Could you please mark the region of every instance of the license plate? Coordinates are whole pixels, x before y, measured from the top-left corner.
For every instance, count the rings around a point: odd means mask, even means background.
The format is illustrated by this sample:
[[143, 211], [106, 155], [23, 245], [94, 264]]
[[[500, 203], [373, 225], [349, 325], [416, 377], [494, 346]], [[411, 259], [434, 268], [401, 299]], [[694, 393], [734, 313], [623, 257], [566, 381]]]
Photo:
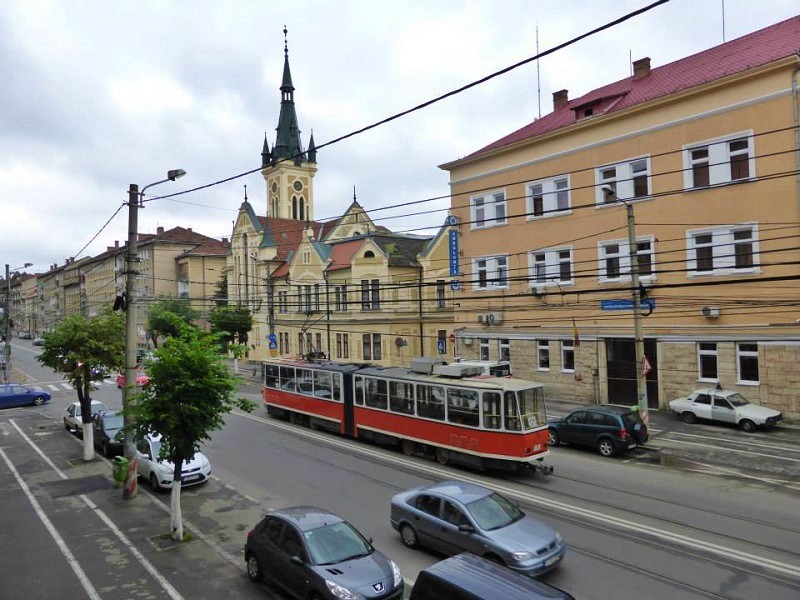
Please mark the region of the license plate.
[[197, 480], [201, 476], [197, 475], [189, 475], [191, 476], [182, 477], [182, 482], [191, 482]]
[[548, 559], [544, 562], [544, 566], [550, 566], [554, 564], [559, 561], [561, 557], [559, 556], [555, 556]]

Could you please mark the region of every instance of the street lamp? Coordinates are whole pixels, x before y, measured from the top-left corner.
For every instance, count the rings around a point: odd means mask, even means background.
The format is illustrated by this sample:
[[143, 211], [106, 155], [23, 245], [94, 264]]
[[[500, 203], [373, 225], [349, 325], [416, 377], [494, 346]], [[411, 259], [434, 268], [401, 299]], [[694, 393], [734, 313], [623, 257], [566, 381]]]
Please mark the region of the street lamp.
[[15, 273], [20, 269], [30, 267], [34, 263], [26, 262], [24, 266], [11, 269], [9, 264], [5, 264], [5, 279], [7, 286], [4, 310], [4, 324], [5, 340], [3, 370], [3, 379], [4, 383], [9, 383], [9, 372], [11, 368], [11, 350], [10, 339], [11, 333], [10, 322], [11, 324], [10, 313], [11, 284], [10, 273]]
[[633, 308], [635, 348], [635, 373], [637, 392], [637, 402], [640, 415], [645, 424], [649, 426], [649, 419], [645, 359], [641, 306], [641, 291], [637, 248], [635, 233], [635, 223], [633, 207], [629, 202], [618, 197], [615, 190], [610, 186], [602, 186], [602, 192], [607, 198], [623, 203], [626, 207], [631, 279], [631, 293]]
[[[136, 380], [137, 322], [136, 307], [137, 281], [138, 245], [137, 241], [138, 213], [145, 191], [149, 188], [170, 181], [174, 181], [187, 173], [182, 169], [168, 170], [167, 178], [147, 185], [140, 192], [137, 184], [130, 184], [128, 195], [129, 216], [128, 223], [128, 239], [126, 255], [126, 292], [125, 378], [125, 385], [122, 391], [122, 403], [124, 411], [124, 423], [126, 431], [130, 432], [134, 423], [133, 416], [126, 411], [131, 405], [131, 399], [135, 392]], [[135, 465], [131, 460], [134, 455], [133, 436], [129, 433], [125, 438], [125, 456], [129, 461], [130, 468], [123, 489], [123, 498], [133, 498], [136, 490], [135, 484], [137, 475]]]

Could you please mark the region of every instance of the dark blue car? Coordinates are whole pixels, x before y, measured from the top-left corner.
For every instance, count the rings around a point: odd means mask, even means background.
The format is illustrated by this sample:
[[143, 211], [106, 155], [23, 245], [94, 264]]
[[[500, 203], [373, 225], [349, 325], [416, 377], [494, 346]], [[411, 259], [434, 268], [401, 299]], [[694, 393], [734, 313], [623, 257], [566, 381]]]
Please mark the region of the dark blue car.
[[0, 384], [0, 408], [6, 408], [30, 405], [39, 406], [49, 401], [51, 398], [50, 394], [45, 391], [12, 383], [13, 384]]

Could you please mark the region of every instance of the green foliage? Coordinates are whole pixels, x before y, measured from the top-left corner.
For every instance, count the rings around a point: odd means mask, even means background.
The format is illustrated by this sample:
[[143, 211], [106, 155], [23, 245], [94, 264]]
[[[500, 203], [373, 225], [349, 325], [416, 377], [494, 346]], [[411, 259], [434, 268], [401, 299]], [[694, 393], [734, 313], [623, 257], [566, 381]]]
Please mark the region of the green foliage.
[[228, 274], [224, 272], [217, 285], [213, 298], [217, 307], [223, 307], [228, 305]]
[[192, 309], [189, 301], [185, 299], [174, 299], [170, 298], [161, 300], [151, 306], [148, 312], [148, 331], [155, 346], [157, 347], [159, 337], [177, 336], [184, 324], [193, 325], [198, 316], [197, 312]]
[[62, 373], [75, 389], [82, 404], [82, 413], [85, 419], [90, 419], [89, 402], [93, 382], [100, 382], [108, 372], [124, 368], [124, 318], [109, 311], [96, 317], [86, 318], [80, 315], [70, 316], [57, 325], [54, 330], [44, 336], [43, 352], [36, 359], [43, 365]]
[[[169, 338], [167, 344], [155, 351], [153, 360], [148, 367], [150, 384], [134, 397], [134, 402], [127, 410], [134, 418], [134, 439], [155, 432], [162, 434], [162, 448], [160, 458], [170, 460], [177, 466], [198, 451], [201, 442], [210, 439], [210, 434], [224, 425], [224, 415], [236, 407], [249, 412], [256, 406], [246, 399], [235, 399], [233, 395], [236, 383], [217, 351], [218, 339], [184, 323], [177, 336]], [[176, 476], [180, 472], [176, 466]]]
[[251, 311], [244, 307], [232, 306], [216, 307], [209, 318], [212, 333], [217, 333], [221, 334], [223, 340], [227, 343], [237, 341], [241, 344], [246, 344], [248, 339], [248, 334], [253, 326], [253, 321]]

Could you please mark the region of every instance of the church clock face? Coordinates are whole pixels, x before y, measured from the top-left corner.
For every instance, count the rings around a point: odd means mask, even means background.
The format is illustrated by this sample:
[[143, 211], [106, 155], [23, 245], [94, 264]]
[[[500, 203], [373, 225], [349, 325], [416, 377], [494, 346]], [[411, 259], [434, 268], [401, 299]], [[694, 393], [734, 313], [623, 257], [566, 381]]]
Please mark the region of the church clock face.
[[293, 184], [293, 187], [295, 191], [302, 191], [303, 187], [303, 185], [301, 181], [297, 180], [295, 180]]

